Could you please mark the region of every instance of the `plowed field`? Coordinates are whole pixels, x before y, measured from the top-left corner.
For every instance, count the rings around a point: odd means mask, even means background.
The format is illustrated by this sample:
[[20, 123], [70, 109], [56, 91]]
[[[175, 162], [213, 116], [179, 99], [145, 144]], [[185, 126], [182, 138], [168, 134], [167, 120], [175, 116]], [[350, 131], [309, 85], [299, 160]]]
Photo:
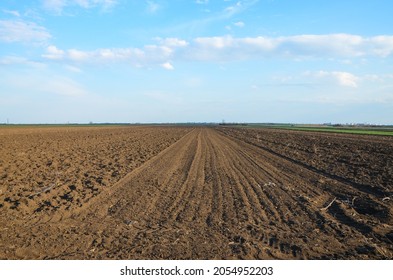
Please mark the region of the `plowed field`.
[[[0, 258], [7, 259], [271, 259], [393, 259], [393, 207], [392, 186], [393, 145], [390, 137], [358, 136], [272, 130], [267, 129], [154, 127], [132, 128], [91, 129], [59, 134], [85, 139], [96, 133], [98, 139], [81, 148], [76, 139], [68, 148], [81, 151], [68, 162], [77, 172], [70, 170], [65, 177], [57, 178], [57, 185], [45, 190], [46, 183], [36, 186], [34, 176], [25, 176], [24, 182], [31, 187], [9, 189], [9, 185], [26, 172], [17, 168], [17, 163], [5, 159], [10, 149], [20, 153], [18, 133], [0, 135], [2, 173], [0, 204]], [[57, 153], [50, 165], [43, 160], [44, 169], [38, 167], [34, 174], [56, 164], [58, 170], [62, 170], [65, 160], [59, 160]], [[103, 166], [98, 171], [93, 168], [85, 176], [84, 170], [95, 157]], [[30, 152], [34, 156], [45, 151], [45, 144]], [[36, 143], [52, 143], [47, 134], [38, 134], [44, 137]], [[96, 183], [97, 172], [101, 174], [103, 185]], [[134, 141], [138, 142], [142, 150], [132, 149]], [[96, 156], [83, 160], [89, 150]], [[97, 190], [88, 195], [91, 184]], [[90, 184], [84, 184], [84, 176], [89, 178]], [[116, 138], [106, 133], [124, 135]], [[121, 163], [113, 168], [115, 158]], [[110, 179], [117, 170], [119, 176]]]

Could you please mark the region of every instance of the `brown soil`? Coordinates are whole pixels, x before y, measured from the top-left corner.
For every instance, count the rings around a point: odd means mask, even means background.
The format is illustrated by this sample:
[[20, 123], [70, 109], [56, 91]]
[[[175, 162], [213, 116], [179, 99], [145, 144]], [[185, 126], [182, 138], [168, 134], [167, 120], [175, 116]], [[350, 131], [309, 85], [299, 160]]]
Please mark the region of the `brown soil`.
[[[0, 258], [5, 259], [277, 259], [391, 259], [393, 255], [392, 169], [393, 145], [390, 138], [270, 130], [262, 129], [154, 127], [134, 128], [82, 128], [67, 132], [53, 130], [42, 132], [33, 131], [20, 134], [0, 131], [1, 154], [0, 235]], [[57, 177], [57, 184], [47, 191], [42, 187], [49, 183], [35, 185], [41, 173], [43, 179], [49, 172], [47, 158], [40, 158], [41, 166], [31, 170], [37, 163], [36, 157], [43, 152], [51, 156], [51, 165], [64, 172], [64, 177]], [[85, 172], [97, 191], [88, 191], [90, 184], [84, 184]], [[24, 181], [29, 187], [9, 187], [11, 182]], [[105, 185], [95, 184], [98, 173]], [[64, 166], [67, 158], [68, 162], [72, 169], [68, 172]], [[55, 143], [64, 143], [63, 137], [70, 141], [56, 148]], [[106, 165], [95, 169], [97, 161]], [[112, 169], [116, 158], [120, 163]], [[28, 146], [27, 155], [20, 155]], [[70, 159], [67, 154], [78, 153]], [[118, 171], [117, 178], [110, 175]]]

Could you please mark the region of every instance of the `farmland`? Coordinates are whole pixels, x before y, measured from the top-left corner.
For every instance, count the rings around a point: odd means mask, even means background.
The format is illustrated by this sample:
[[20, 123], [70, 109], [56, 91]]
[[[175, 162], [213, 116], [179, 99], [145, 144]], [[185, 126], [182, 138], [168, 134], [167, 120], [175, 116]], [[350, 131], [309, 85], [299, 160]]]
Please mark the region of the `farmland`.
[[369, 135], [389, 136], [393, 136], [393, 127], [391, 126], [345, 126], [339, 125], [335, 126], [329, 125], [312, 125], [314, 126], [306, 125], [282, 124], [251, 124], [250, 127], [285, 129], [292, 130], [308, 131], [315, 132], [338, 133]]
[[163, 126], [99, 126], [95, 127], [4, 127], [0, 129], [0, 259], [389, 259], [393, 258], [393, 144], [390, 136], [340, 134], [259, 128]]

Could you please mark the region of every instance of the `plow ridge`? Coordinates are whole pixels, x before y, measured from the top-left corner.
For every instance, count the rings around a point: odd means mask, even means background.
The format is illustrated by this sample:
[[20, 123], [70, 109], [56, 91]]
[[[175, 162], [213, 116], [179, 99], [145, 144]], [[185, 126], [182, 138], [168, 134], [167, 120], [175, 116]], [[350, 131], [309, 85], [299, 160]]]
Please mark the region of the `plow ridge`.
[[[266, 147], [244, 140], [247, 143], [253, 145], [270, 153], [285, 160], [289, 161], [304, 168], [333, 180], [338, 181], [345, 184], [350, 185], [358, 190], [368, 194], [372, 194], [377, 195], [382, 198], [390, 196], [392, 192], [387, 192], [383, 189], [379, 188], [375, 186], [366, 185], [357, 183], [347, 179], [334, 174], [332, 174], [316, 168], [305, 163], [289, 157], [275, 151]], [[239, 139], [234, 137], [237, 141]], [[227, 137], [233, 137], [232, 135]]]

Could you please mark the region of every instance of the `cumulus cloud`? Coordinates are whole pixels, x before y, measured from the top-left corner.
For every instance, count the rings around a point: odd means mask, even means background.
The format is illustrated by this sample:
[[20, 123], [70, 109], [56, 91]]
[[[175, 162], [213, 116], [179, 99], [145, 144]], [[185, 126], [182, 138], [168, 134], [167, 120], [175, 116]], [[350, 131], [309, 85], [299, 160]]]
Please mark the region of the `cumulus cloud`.
[[62, 59], [64, 56], [64, 51], [57, 48], [56, 46], [51, 45], [47, 47], [47, 53], [42, 56], [45, 58], [51, 59], [55, 60], [58, 59]]
[[216, 61], [225, 61], [242, 60], [259, 58], [270, 55], [275, 46], [273, 41], [262, 37], [252, 38], [234, 38], [230, 36], [225, 36], [223, 37], [203, 37], [194, 39], [191, 49], [189, 53], [192, 58], [197, 60]]
[[68, 51], [68, 55], [71, 60], [80, 61], [87, 61], [87, 60], [90, 56], [90, 54], [86, 52], [75, 49], [71, 49], [69, 50]]
[[194, 49], [191, 53], [193, 53], [197, 59], [206, 60], [229, 60], [254, 59], [272, 57], [303, 58], [309, 57], [326, 58], [349, 58], [369, 56], [374, 56], [387, 57], [393, 53], [393, 36], [364, 37], [350, 34], [329, 34], [327, 35], [306, 35], [274, 37], [257, 37], [235, 38], [231, 36], [209, 37], [196, 38], [190, 47]]
[[375, 53], [374, 54], [379, 56], [386, 57], [393, 53], [393, 36], [377, 36], [372, 38], [368, 39], [371, 50]]
[[185, 47], [190, 44], [187, 41], [176, 38], [156, 38], [157, 41], [162, 45], [170, 47]]
[[157, 38], [158, 44], [147, 45], [142, 48], [114, 48], [98, 49], [89, 51], [85, 51], [77, 49], [72, 49], [64, 50], [52, 45], [48, 47], [42, 57], [49, 60], [60, 60], [77, 63], [88, 63], [92, 64], [99, 63], [124, 63], [133, 65], [138, 67], [143, 66], [157, 65], [169, 70], [173, 70], [174, 69], [173, 65], [168, 62], [179, 53], [179, 49], [184, 49], [189, 45], [186, 41], [174, 38], [165, 38], [167, 39]]
[[330, 34], [326, 35], [302, 35], [276, 38], [275, 42], [282, 51], [284, 53], [309, 56], [327, 56], [331, 55], [348, 56], [359, 56], [364, 55], [366, 44], [366, 40], [360, 36], [348, 34]]
[[36, 23], [18, 19], [16, 20], [0, 20], [0, 41], [11, 43], [17, 42], [26, 43], [43, 43], [47, 41], [47, 40], [51, 38], [51, 34], [47, 31], [45, 27], [36, 24]]
[[341, 86], [354, 88], [358, 87], [358, 83], [360, 79], [360, 78], [348, 72], [334, 71], [330, 72], [326, 71], [317, 71], [319, 72], [311, 73], [306, 73], [307, 76], [312, 76], [316, 78], [323, 79], [333, 80], [336, 83]]
[[167, 70], [174, 70], [174, 69], [173, 65], [169, 62], [168, 62], [161, 64], [162, 67]]
[[332, 72], [331, 75], [337, 80], [340, 85], [348, 87], [352, 87], [356, 88], [358, 86], [357, 82], [358, 83], [359, 78], [356, 76], [350, 73], [346, 72]]
[[46, 53], [42, 55], [42, 57], [51, 60], [62, 60], [75, 62], [80, 63], [94, 63], [111, 62], [132, 60], [134, 61], [142, 59], [144, 57], [145, 53], [141, 50], [134, 48], [123, 48], [103, 49], [99, 49], [91, 51], [86, 51], [75, 49], [64, 50], [60, 49], [55, 46], [48, 46]]
[[[281, 58], [296, 59], [309, 58], [328, 59], [332, 58], [339, 59], [347, 59], [368, 57], [372, 56], [385, 57], [393, 55], [393, 36], [387, 36], [365, 37], [347, 34], [332, 34], [328, 35], [304, 35], [280, 37], [249, 37], [237, 38], [230, 36], [208, 37], [201, 37], [188, 41], [177, 38], [155, 38], [156, 43], [139, 48], [114, 48], [85, 51], [76, 49], [62, 50], [50, 45], [43, 57], [49, 59], [59, 59], [90, 63], [111, 62], [124, 62], [139, 66], [156, 64], [161, 66], [169, 61], [221, 61], [225, 62], [243, 60], [252, 60], [268, 58]], [[347, 86], [354, 86], [357, 82], [353, 78], [338, 72], [334, 74], [340, 83]]]

